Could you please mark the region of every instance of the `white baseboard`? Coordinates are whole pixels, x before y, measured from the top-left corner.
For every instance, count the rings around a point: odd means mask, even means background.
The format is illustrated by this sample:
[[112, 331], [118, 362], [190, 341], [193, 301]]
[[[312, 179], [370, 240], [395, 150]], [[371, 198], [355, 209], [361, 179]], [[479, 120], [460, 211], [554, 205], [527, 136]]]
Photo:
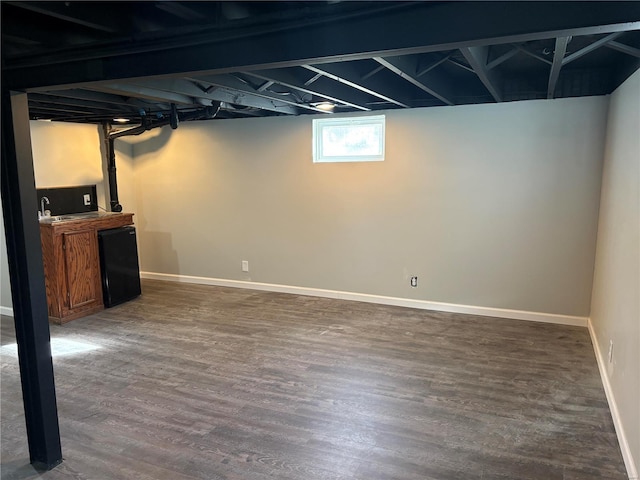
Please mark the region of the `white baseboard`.
[[588, 323], [588, 328], [595, 353], [596, 358], [602, 382], [611, 413], [618, 440], [629, 479], [630, 480], [639, 480], [638, 470], [631, 451], [619, 413], [613, 390], [607, 374], [606, 364], [606, 360], [600, 349], [597, 337], [590, 318], [589, 318]]
[[147, 272], [141, 272], [141, 278], [187, 283], [239, 288], [295, 294], [364, 302], [421, 309], [455, 313], [460, 313], [494, 317], [578, 326], [587, 327], [587, 317], [583, 317], [495, 308], [463, 305], [404, 298], [383, 296], [349, 292], [265, 283], [183, 275]]
[[0, 314], [13, 317], [14, 316], [13, 309], [10, 307], [0, 306]]

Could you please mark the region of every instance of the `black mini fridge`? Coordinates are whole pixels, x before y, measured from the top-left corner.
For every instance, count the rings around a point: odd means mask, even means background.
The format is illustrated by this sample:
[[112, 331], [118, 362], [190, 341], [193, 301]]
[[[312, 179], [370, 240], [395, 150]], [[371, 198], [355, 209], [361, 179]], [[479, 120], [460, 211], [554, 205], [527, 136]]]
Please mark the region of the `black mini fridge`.
[[135, 227], [128, 226], [119, 228], [98, 231], [98, 235], [104, 303], [105, 307], [111, 307], [132, 299], [140, 295], [141, 291]]

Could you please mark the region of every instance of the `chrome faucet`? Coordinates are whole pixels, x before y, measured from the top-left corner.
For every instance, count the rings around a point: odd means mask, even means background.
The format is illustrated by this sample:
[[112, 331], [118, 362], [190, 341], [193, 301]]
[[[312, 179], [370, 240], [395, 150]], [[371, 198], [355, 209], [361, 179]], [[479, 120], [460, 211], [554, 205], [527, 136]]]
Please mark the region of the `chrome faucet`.
[[50, 215], [50, 211], [46, 210], [45, 209], [45, 202], [48, 206], [50, 203], [48, 197], [44, 196], [41, 199], [41, 212], [40, 210], [41, 217], [45, 217]]

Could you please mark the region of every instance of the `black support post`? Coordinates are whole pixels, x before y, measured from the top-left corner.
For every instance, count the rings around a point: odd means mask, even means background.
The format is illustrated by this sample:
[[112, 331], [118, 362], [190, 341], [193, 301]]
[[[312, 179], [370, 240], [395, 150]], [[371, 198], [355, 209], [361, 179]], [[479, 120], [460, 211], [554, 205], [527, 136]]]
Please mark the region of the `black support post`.
[[1, 191], [16, 334], [27, 433], [31, 463], [37, 469], [48, 470], [61, 463], [62, 458], [55, 389], [42, 254], [37, 216], [38, 211], [30, 137], [27, 94], [14, 94], [4, 87], [2, 91], [1, 158]]

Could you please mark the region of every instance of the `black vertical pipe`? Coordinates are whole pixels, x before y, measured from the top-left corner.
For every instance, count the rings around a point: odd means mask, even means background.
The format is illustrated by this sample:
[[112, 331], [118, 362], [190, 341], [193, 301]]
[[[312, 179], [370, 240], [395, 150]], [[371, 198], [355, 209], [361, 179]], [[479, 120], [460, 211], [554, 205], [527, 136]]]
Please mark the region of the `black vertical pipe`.
[[36, 468], [48, 470], [61, 463], [62, 457], [55, 388], [42, 254], [37, 213], [38, 209], [31, 147], [27, 94], [12, 95], [8, 89], [2, 88], [1, 159], [1, 193], [13, 306], [27, 435], [31, 462]]
[[107, 160], [107, 169], [109, 188], [110, 210], [114, 212], [118, 212], [122, 211], [122, 207], [119, 202], [117, 184], [117, 174], [115, 153], [114, 140], [111, 136], [110, 125], [105, 123], [102, 130]]
[[116, 212], [122, 212], [122, 207], [119, 202], [117, 184], [117, 175], [115, 149], [114, 140], [120, 137], [130, 135], [138, 135], [144, 132], [148, 129], [148, 124], [146, 116], [142, 116], [141, 125], [121, 132], [111, 133], [108, 124], [103, 124], [103, 132], [107, 153], [107, 166], [109, 186], [110, 203], [111, 211]]
[[117, 185], [117, 175], [114, 140], [113, 138], [108, 138], [107, 142], [108, 158], [108, 173], [110, 197], [110, 208], [112, 212], [121, 212], [123, 207], [119, 204]]

